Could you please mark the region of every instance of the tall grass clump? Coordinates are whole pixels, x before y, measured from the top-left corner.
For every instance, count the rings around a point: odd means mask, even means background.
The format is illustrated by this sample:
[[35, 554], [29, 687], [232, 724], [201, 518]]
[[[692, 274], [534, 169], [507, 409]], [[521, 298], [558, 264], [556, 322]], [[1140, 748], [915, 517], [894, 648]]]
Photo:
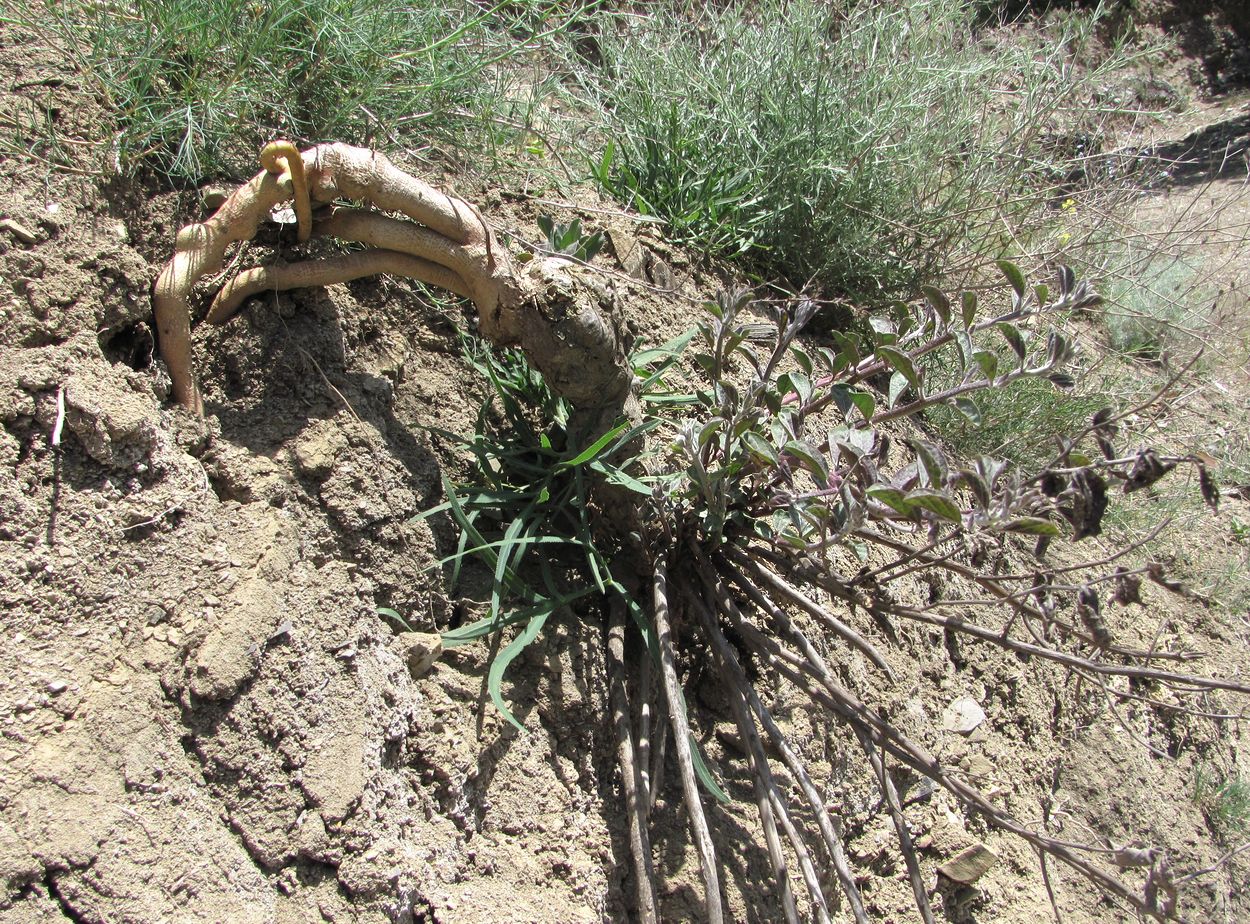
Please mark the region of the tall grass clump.
[[1213, 331], [1211, 313], [1218, 295], [1216, 287], [1196, 255], [1180, 253], [1173, 249], [1136, 247], [1133, 242], [1116, 242], [1102, 258], [1107, 300], [1103, 318], [1109, 344], [1115, 352], [1135, 359], [1158, 360], [1166, 353], [1187, 358], [1203, 346]]
[[282, 135], [307, 141], [348, 139], [402, 144], [419, 151], [472, 144], [479, 153], [512, 92], [500, 61], [525, 53], [528, 43], [548, 28], [537, 4], [524, 2], [495, 7], [427, 0], [143, 0], [133, 3], [50, 0], [43, 5], [41, 26], [52, 25], [112, 111], [112, 160], [123, 170], [145, 160], [173, 177], [195, 180], [212, 174], [240, 176], [254, 172], [257, 146]]
[[[592, 159], [600, 184], [642, 212], [666, 218], [672, 235], [720, 255], [741, 256], [753, 271], [798, 285], [810, 282], [859, 297], [903, 292], [951, 267], [1019, 252], [1030, 224], [1044, 220], [1057, 186], [1072, 173], [1063, 159], [1079, 146], [1062, 141], [1082, 128], [1077, 106], [1124, 56], [1118, 49], [1103, 49], [1101, 63], [1078, 68], [1073, 61], [1092, 40], [1090, 17], [1067, 17], [1036, 47], [978, 40], [976, 10], [957, 0], [908, 0], [895, 4], [769, 0], [689, 8], [664, 5], [646, 16], [623, 16], [599, 38], [604, 65], [585, 80], [605, 118], [605, 145]], [[1108, 117], [1105, 105], [1093, 118]]]

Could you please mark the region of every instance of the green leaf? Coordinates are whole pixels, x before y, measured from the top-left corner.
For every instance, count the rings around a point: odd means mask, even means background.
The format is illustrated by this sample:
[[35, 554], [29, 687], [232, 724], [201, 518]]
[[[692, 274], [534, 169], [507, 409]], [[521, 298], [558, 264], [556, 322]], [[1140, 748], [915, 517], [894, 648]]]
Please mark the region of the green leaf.
[[561, 469], [573, 468], [582, 465], [596, 457], [602, 449], [616, 437], [629, 428], [628, 420], [621, 422], [598, 438], [595, 442], [572, 459], [560, 463], [557, 467]]
[[975, 351], [971, 338], [967, 330], [958, 329], [953, 333], [960, 353], [961, 370], [967, 370], [973, 359]]
[[809, 355], [801, 348], [797, 345], [792, 345], [789, 349], [792, 356], [797, 364], [807, 376], [811, 376], [813, 371], [813, 364]]
[[980, 425], [983, 419], [978, 406], [971, 398], [955, 398], [952, 404], [957, 410], [974, 425]]
[[1045, 519], [1034, 517], [1022, 517], [1006, 524], [1001, 528], [1007, 531], [1027, 534], [1057, 537], [1062, 533], [1057, 525]]
[[[453, 486], [448, 478], [444, 476], [444, 491], [448, 498], [449, 510], [462, 532], [459, 541], [462, 550], [470, 539], [481, 547], [490, 545], [472, 523], [472, 515], [466, 514], [457, 497]], [[483, 557], [491, 567], [495, 566], [497, 558], [493, 550], [488, 547], [482, 553]], [[517, 583], [519, 589], [525, 585], [513, 576]]]
[[979, 506], [984, 509], [989, 508], [991, 501], [991, 488], [988, 481], [981, 472], [968, 469], [962, 469], [960, 474], [962, 479], [975, 498]]
[[1015, 264], [1005, 260], [999, 260], [997, 265], [1012, 287], [1019, 298], [1023, 298], [1025, 294], [1027, 286], [1023, 273]]
[[876, 403], [871, 394], [853, 389], [840, 383], [833, 386], [831, 393], [835, 404], [844, 415], [849, 418], [849, 414], [852, 407], [857, 408], [865, 421], [871, 422], [872, 417], [875, 413]]
[[973, 292], [964, 292], [962, 295], [961, 314], [963, 322], [965, 328], [970, 328], [974, 323], [977, 311], [978, 304], [977, 295]]
[[875, 413], [876, 405], [876, 400], [870, 393], [863, 391], [852, 391], [850, 395], [851, 401], [860, 412], [866, 422], [870, 423]]
[[873, 343], [879, 345], [893, 343], [898, 339], [896, 325], [891, 319], [879, 316], [873, 316], [868, 319], [873, 335]]
[[491, 664], [488, 673], [488, 688], [495, 706], [506, 719], [519, 730], [524, 730], [524, 726], [516, 719], [503, 701], [501, 685], [504, 673], [513, 660], [532, 642], [537, 638], [555, 606], [553, 605], [532, 616], [527, 622], [524, 629], [503, 649], [499, 652]]
[[952, 313], [950, 301], [942, 291], [932, 286], [925, 285], [921, 287], [922, 293], [941, 321], [943, 325], [948, 325], [951, 319]]
[[692, 766], [696, 776], [705, 789], [720, 803], [727, 804], [732, 801], [716, 781], [705, 762], [700, 749], [693, 733], [689, 733], [689, 742]]
[[[516, 541], [529, 524], [523, 516], [518, 516], [509, 525], [504, 535], [500, 552], [496, 557], [491, 594], [491, 613], [498, 616], [503, 596], [503, 591], [508, 585], [508, 576], [511, 572], [508, 566], [515, 547], [520, 553], [523, 549]], [[488, 544], [482, 543], [482, 551], [487, 552]], [[517, 554], [518, 564], [521, 556]]]
[[908, 493], [907, 499], [910, 503], [929, 511], [944, 519], [958, 523], [962, 516], [960, 509], [955, 505], [948, 495], [939, 491], [924, 489], [919, 489]]
[[812, 383], [808, 376], [800, 372], [795, 372], [789, 373], [788, 377], [791, 389], [799, 396], [801, 402], [805, 403], [810, 400], [812, 393]]
[[773, 445], [759, 434], [753, 431], [748, 431], [742, 435], [742, 439], [748, 450], [752, 455], [773, 467], [778, 467], [780, 463], [779, 458]]
[[873, 450], [876, 440], [876, 432], [870, 428], [855, 428], [841, 427], [828, 432], [827, 437], [829, 447], [838, 446], [846, 449], [857, 457], [863, 456]]
[[823, 488], [829, 484], [829, 472], [827, 463], [822, 454], [815, 449], [810, 443], [800, 440], [791, 440], [784, 445], [783, 450], [799, 459], [803, 465], [816, 479], [819, 486]]
[[886, 361], [893, 368], [904, 375], [920, 397], [921, 395], [921, 379], [910, 357], [898, 350], [891, 347], [881, 346], [876, 351], [877, 357]]
[[444, 647], [449, 649], [464, 646], [513, 624], [526, 621], [543, 612], [549, 613], [561, 606], [566, 606], [579, 599], [596, 592], [596, 588], [588, 587], [581, 590], [554, 598], [545, 598], [527, 607], [498, 616], [486, 616], [464, 626], [442, 633], [441, 637]]
[[894, 408], [899, 398], [907, 388], [909, 384], [907, 377], [900, 372], [893, 372], [889, 381], [888, 396], [888, 402], [887, 407], [891, 409]]
[[1015, 325], [1005, 322], [1000, 322], [996, 326], [999, 331], [1006, 340], [1016, 354], [1019, 360], [1023, 362], [1026, 355], [1026, 347], [1022, 335]]
[[607, 479], [630, 490], [647, 497], [653, 496], [653, 489], [649, 486], [622, 469], [600, 461], [596, 461], [589, 464], [590, 469], [604, 475]]
[[425, 571], [437, 569], [449, 563], [468, 556], [481, 554], [489, 550], [497, 550], [506, 546], [515, 548], [533, 545], [566, 544], [576, 544], [574, 540], [566, 537], [556, 536], [543, 536], [527, 535], [519, 538], [506, 538], [471, 547], [464, 547], [428, 566]]
[[410, 632], [414, 630], [405, 619], [393, 608], [378, 606], [375, 610], [379, 615], [392, 620], [402, 626], [406, 631]]
[[927, 476], [929, 485], [936, 487], [943, 487], [948, 470], [948, 463], [942, 451], [935, 445], [919, 439], [910, 439], [908, 441], [921, 464], [924, 472]]
[[973, 355], [975, 360], [985, 378], [991, 382], [997, 377], [998, 363], [998, 358], [994, 353], [987, 351], [978, 351]]
[[897, 489], [882, 485], [875, 485], [867, 489], [866, 496], [871, 499], [890, 507], [905, 516], [911, 516], [914, 512], [916, 507], [905, 494]]
[[681, 354], [698, 332], [697, 328], [691, 328], [684, 333], [668, 341], [661, 346], [637, 352], [629, 359], [636, 371], [662, 360], [672, 360]]
[[724, 428], [726, 421], [720, 417], [713, 417], [707, 421], [699, 431], [697, 439], [697, 445], [701, 449], [715, 436]]

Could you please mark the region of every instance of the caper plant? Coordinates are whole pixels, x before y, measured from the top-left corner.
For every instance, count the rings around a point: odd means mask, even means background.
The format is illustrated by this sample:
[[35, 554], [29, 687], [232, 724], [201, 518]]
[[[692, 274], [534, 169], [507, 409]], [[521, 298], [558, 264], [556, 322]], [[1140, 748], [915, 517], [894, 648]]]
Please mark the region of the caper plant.
[[[1197, 458], [1164, 456], [1150, 447], [1121, 453], [1114, 444], [1127, 411], [1102, 410], [1082, 432], [1057, 438], [1053, 461], [1039, 472], [1020, 472], [990, 457], [954, 461], [915, 424], [929, 407], [948, 405], [977, 421], [976, 393], [1035, 376], [1069, 388], [1074, 345], [1048, 319], [1097, 304], [1098, 296], [1064, 267], [1053, 286], [1029, 286], [1015, 265], [1002, 263], [1007, 296], [989, 316], [970, 292], [954, 303], [936, 289], [820, 346], [799, 336], [819, 308], [815, 301], [757, 302], [748, 291], [722, 292], [690, 335], [634, 358], [642, 419], [620, 424], [596, 452], [575, 454], [601, 486], [605, 519], [625, 493], [634, 498], [615, 530], [581, 531], [579, 541], [615, 544], [588, 559], [602, 565], [627, 559], [648, 585], [642, 592], [596, 577], [609, 615], [608, 659], [613, 717], [634, 858], [637, 909], [644, 922], [660, 919], [647, 823], [671, 748], [704, 878], [707, 920], [725, 920], [719, 873], [704, 800], [726, 800], [694, 737], [682, 677], [693, 664], [712, 664], [749, 757], [755, 799], [783, 913], [788, 921], [832, 919], [827, 884], [835, 880], [856, 922], [869, 920], [861, 891], [820, 786], [755, 685], [761, 671], [792, 686], [814, 708], [849, 730], [889, 812], [921, 920], [933, 921], [929, 897], [891, 767], [904, 766], [943, 787], [968, 809], [1073, 869], [1140, 914], [1163, 920], [1177, 916], [1177, 879], [1162, 852], [1125, 848], [1104, 864], [1107, 849], [1061, 839], [1017, 819], [907, 736], [875, 706], [872, 690], [894, 683], [900, 654], [892, 650], [909, 622], [1066, 668], [1116, 710], [1122, 694], [1107, 681], [1123, 676], [1168, 687], [1182, 700], [1213, 689], [1249, 693], [1250, 686], [1173, 670], [1193, 653], [1140, 649], [1117, 640], [1101, 613], [1100, 590], [1107, 585], [1120, 603], [1139, 602], [1143, 578], [1173, 592], [1189, 593], [1156, 562], [1124, 568], [1129, 549], [1094, 562], [1058, 565], [1048, 560], [1050, 543], [1099, 535], [1112, 488], [1142, 490], [1181, 463], [1196, 466], [1207, 502], [1218, 503], [1218, 491]], [[633, 613], [647, 657], [626, 661], [625, 613]], [[919, 576], [934, 588], [923, 605], [898, 590]], [[1014, 571], [1000, 567], [1012, 554], [1035, 561]], [[865, 671], [847, 669], [861, 659], [873, 683], [856, 684]], [[926, 370], [945, 369], [940, 383], [931, 386]], [[1144, 870], [1136, 884], [1122, 871]]]

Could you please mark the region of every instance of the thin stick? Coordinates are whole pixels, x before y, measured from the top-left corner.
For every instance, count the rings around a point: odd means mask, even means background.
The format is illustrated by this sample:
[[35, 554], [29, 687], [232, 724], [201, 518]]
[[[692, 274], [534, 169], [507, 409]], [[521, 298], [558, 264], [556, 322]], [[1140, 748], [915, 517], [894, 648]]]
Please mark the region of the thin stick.
[[646, 820], [641, 800], [642, 784], [635, 756], [631, 730], [624, 648], [625, 623], [623, 602], [617, 596], [610, 601], [610, 618], [607, 661], [611, 707], [626, 809], [629, 821], [630, 847], [635, 876], [638, 917], [645, 924], [657, 924], [659, 918], [655, 897], [655, 880]]
[[[781, 754], [784, 762], [800, 785], [811, 807], [843, 890], [847, 897], [857, 924], [865, 924], [869, 921], [842, 846], [839, 833], [835, 828], [822, 798], [808, 775], [802, 762], [751, 685], [747, 684], [745, 690], [749, 704], [767, 733]], [[720, 577], [705, 561], [703, 553], [692, 545], [692, 552], [704, 567], [700, 569], [701, 573], [707, 572], [712, 583], [711, 594], [722, 614], [740, 631], [756, 631], [741, 614]]]
[[766, 568], [761, 567], [738, 549], [729, 546], [724, 551], [734, 564], [779, 595], [803, 609], [864, 654], [892, 680], [894, 675], [888, 664], [875, 647], [861, 636], [858, 632], [835, 617], [781, 578]]
[[705, 902], [708, 924], [723, 924], [724, 919], [714, 849], [701, 802], [691, 756], [689, 727], [684, 710], [684, 699], [677, 678], [669, 612], [666, 563], [661, 558], [656, 561], [654, 572], [654, 613], [662, 673], [669, 715], [683, 787], [684, 799], [699, 855], [705, 886]]
[[648, 815], [651, 802], [652, 779], [650, 774], [652, 710], [652, 657], [648, 651], [640, 664], [639, 693], [640, 705], [637, 756], [644, 807], [644, 818]]
[[66, 410], [65, 399], [65, 385], [63, 384], [57, 389], [56, 406], [56, 416], [51, 436], [51, 446], [59, 448], [61, 442]]
[[976, 638], [1018, 653], [1032, 655], [1098, 675], [1130, 677], [1184, 685], [1200, 689], [1221, 689], [1250, 695], [1250, 685], [1225, 680], [1131, 665], [1121, 665], [1094, 661], [1047, 647], [1003, 637], [999, 632], [967, 622], [957, 617], [948, 617], [904, 607], [898, 607], [891, 610], [896, 616], [937, 626]]
[[946, 789], [962, 802], [977, 809], [994, 825], [1021, 838], [1074, 868], [1093, 884], [1128, 903], [1139, 913], [1161, 920], [1165, 919], [1162, 913], [1128, 888], [1123, 882], [1076, 854], [1069, 846], [1033, 832], [987, 799], [975, 788], [948, 774], [939, 762], [888, 722], [877, 715], [831, 678], [814, 678], [820, 686], [816, 688], [805, 674], [804, 665], [792, 655], [788, 657], [777, 645], [756, 632], [753, 636], [744, 636], [769, 664], [815, 701], [853, 726], [858, 726], [879, 746]]
[[752, 778], [762, 830], [786, 920], [792, 924], [798, 924], [798, 913], [787, 867], [776, 825], [773, 809], [776, 793], [776, 785], [756, 729], [746, 705], [743, 690], [746, 681], [730, 647], [725, 640], [706, 604], [696, 593], [690, 593], [687, 598], [701, 621], [711, 643], [735, 720], [752, 765]]
[[1197, 878], [1214, 872], [1238, 855], [1250, 849], [1250, 841], [1231, 850], [1220, 858], [1212, 865], [1188, 874], [1177, 879], [1175, 883], [1178, 887]]
[[935, 924], [916, 854], [897, 790], [889, 775], [883, 758], [866, 735], [856, 728], [857, 737], [876, 774], [883, 798], [893, 821], [907, 869], [916, 905], [925, 924]]
[[[1072, 846], [1035, 833], [993, 804], [973, 787], [947, 774], [939, 762], [888, 722], [870, 710], [834, 680], [827, 670], [816, 666], [823, 663], [807, 644], [809, 663], [786, 651], [773, 639], [763, 634], [738, 614], [728, 614], [744, 639], [765, 661], [813, 700], [868, 736], [873, 743], [948, 790], [962, 802], [981, 811], [989, 821], [1071, 866], [1093, 883], [1130, 904], [1141, 913], [1162, 919], [1161, 913], [1132, 892], [1119, 880], [1072, 852]], [[815, 680], [819, 687], [813, 686], [811, 679]]]
[[[1095, 640], [1071, 626], [1048, 616], [1035, 607], [1014, 597], [1012, 593], [998, 586], [993, 577], [978, 574], [975, 570], [952, 561], [932, 559], [934, 565], [959, 575], [982, 586], [1002, 602], [1023, 614], [1051, 623], [1067, 634], [1081, 639], [1092, 647], [1097, 647]], [[1154, 652], [1110, 646], [1102, 646], [1104, 651], [1125, 657], [1141, 659], [1194, 660], [1197, 656], [1190, 653], [1164, 652]], [[909, 546], [878, 533], [861, 530], [858, 535], [873, 542], [900, 551], [907, 551]], [[804, 569], [799, 573], [802, 579], [822, 588], [829, 589], [826, 577], [812, 569]]]
[[[670, 735], [670, 728], [667, 722], [661, 722], [659, 728], [660, 736], [658, 745], [652, 749], [652, 757], [650, 771], [650, 789], [647, 808], [648, 818], [654, 808], [663, 780], [663, 774]], [[662, 719], [661, 715], [657, 715], [657, 719]]]
[[[771, 795], [775, 812], [797, 857], [802, 875], [809, 894], [813, 899], [817, 924], [829, 924], [828, 908], [820, 884], [820, 880], [812, 861], [811, 854], [799, 833], [791, 817], [785, 800], [778, 791], [774, 790]], [[819, 902], [814, 900], [818, 896]]]

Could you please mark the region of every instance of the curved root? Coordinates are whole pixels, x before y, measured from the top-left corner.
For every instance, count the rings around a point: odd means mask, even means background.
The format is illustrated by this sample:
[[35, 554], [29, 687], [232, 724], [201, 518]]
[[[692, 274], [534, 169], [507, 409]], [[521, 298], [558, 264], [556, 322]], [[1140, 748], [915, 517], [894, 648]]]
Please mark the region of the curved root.
[[[471, 205], [397, 169], [383, 154], [343, 144], [323, 144], [300, 153], [290, 142], [278, 141], [265, 146], [260, 157], [264, 170], [233, 193], [209, 219], [183, 228], [177, 236], [175, 253], [153, 285], [153, 303], [161, 355], [169, 369], [175, 401], [196, 413], [204, 413], [191, 347], [190, 298], [197, 281], [221, 270], [228, 245], [252, 238], [275, 206], [294, 199], [301, 241], [314, 234], [362, 243], [373, 249], [348, 255], [318, 258], [302, 263], [250, 269], [228, 282], [212, 303], [207, 320], [220, 325], [250, 296], [264, 290], [326, 285], [381, 273], [407, 276], [469, 298], [477, 308], [481, 334], [498, 346], [520, 346], [557, 391], [576, 407], [589, 406], [587, 420], [610, 422], [625, 410], [632, 395], [633, 378], [619, 334], [588, 299], [581, 299], [576, 310], [550, 319], [541, 305], [557, 289], [562, 300], [572, 284], [568, 266], [544, 266], [541, 278], [521, 280], [483, 215]], [[313, 225], [312, 207], [342, 198], [363, 201], [407, 218], [395, 218], [370, 210], [337, 208]]]
[[297, 263], [250, 268], [225, 284], [214, 300], [205, 319], [210, 323], [220, 325], [229, 320], [249, 297], [265, 291], [276, 291], [332, 285], [382, 273], [406, 276], [450, 291], [464, 297], [470, 297], [469, 287], [458, 274], [446, 267], [416, 256], [387, 250], [368, 250], [341, 256]]
[[265, 145], [260, 154], [260, 162], [268, 172], [279, 175], [281, 179], [289, 179], [293, 189], [294, 207], [297, 219], [297, 239], [302, 243], [310, 239], [312, 218], [310, 198], [303, 160], [297, 147], [289, 141], [279, 140]]

